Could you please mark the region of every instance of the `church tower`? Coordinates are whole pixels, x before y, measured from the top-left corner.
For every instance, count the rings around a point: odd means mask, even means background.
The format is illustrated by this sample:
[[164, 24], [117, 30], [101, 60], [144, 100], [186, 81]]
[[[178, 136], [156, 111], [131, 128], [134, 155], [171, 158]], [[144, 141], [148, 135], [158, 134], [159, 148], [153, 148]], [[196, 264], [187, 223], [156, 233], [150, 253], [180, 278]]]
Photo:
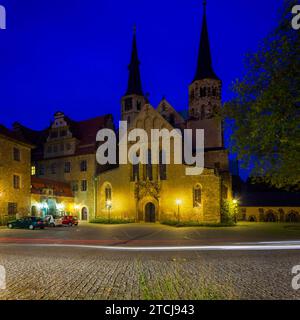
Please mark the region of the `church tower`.
[[134, 32], [132, 46], [132, 50], [131, 59], [129, 67], [129, 73], [128, 86], [127, 90], [125, 94], [122, 98], [122, 121], [127, 121], [129, 126], [134, 119], [140, 111], [145, 103], [145, 99], [142, 88], [140, 72], [140, 68], [139, 67], [140, 63], [138, 57], [137, 45], [136, 36], [136, 31], [134, 27]]
[[189, 114], [191, 127], [195, 127], [195, 123], [197, 122], [197, 127], [202, 128], [206, 130], [205, 139], [205, 144], [207, 148], [223, 147], [223, 137], [222, 122], [218, 115], [221, 108], [221, 95], [222, 85], [221, 81], [216, 74], [213, 68], [208, 30], [206, 12], [206, 0], [204, 0], [203, 5], [204, 10], [199, 50], [196, 73], [193, 81], [189, 87]]

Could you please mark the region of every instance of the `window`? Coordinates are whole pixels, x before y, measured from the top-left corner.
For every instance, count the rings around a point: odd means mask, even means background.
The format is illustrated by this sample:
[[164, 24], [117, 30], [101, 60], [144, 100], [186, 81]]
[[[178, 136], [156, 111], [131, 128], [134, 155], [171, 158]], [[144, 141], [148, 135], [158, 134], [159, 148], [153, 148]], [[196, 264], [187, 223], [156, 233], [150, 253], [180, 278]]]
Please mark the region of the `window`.
[[8, 205], [8, 215], [16, 215], [17, 213], [17, 203], [13, 203], [9, 202]]
[[14, 189], [20, 189], [20, 176], [16, 175], [13, 175], [13, 185]]
[[57, 172], [56, 168], [57, 170], [56, 165], [55, 163], [54, 163], [52, 164], [51, 165], [51, 174], [56, 174], [56, 170]]
[[133, 101], [132, 98], [128, 98], [126, 99], [125, 100], [125, 107], [124, 105], [125, 112], [130, 111], [132, 108]]
[[136, 103], [137, 109], [139, 112], [141, 109], [141, 105], [142, 105], [141, 101], [137, 101]]
[[106, 186], [105, 189], [105, 201], [111, 201], [112, 197], [112, 190], [110, 186]]
[[66, 173], [70, 173], [71, 171], [71, 163], [69, 162], [65, 162], [65, 166], [64, 171]]
[[132, 165], [132, 181], [140, 180], [139, 179], [139, 163], [137, 164]]
[[202, 202], [201, 186], [200, 185], [196, 185], [193, 191], [193, 207], [200, 207]]
[[64, 144], [62, 142], [60, 145], [60, 151], [64, 151]]
[[80, 162], [80, 168], [81, 172], [86, 172], [87, 170], [87, 162], [88, 161], [84, 160]]
[[41, 176], [43, 176], [45, 172], [45, 167], [42, 165], [40, 165], [38, 169], [38, 174]]
[[167, 172], [166, 159], [165, 152], [162, 150], [161, 149], [159, 156], [159, 175], [161, 180], [166, 180], [167, 178]]
[[71, 150], [71, 144], [69, 143], [68, 142], [66, 146], [68, 151]]
[[31, 175], [34, 176], [36, 175], [36, 166], [31, 166]]
[[71, 184], [72, 190], [73, 192], [77, 192], [78, 190], [78, 183], [76, 182], [72, 182]]
[[148, 150], [148, 163], [145, 165], [144, 170], [144, 178], [145, 180], [149, 179], [150, 181], [153, 180], [152, 167], [152, 159], [151, 150]]
[[14, 161], [20, 161], [20, 150], [17, 148], [13, 148], [13, 157]]
[[206, 97], [206, 87], [202, 87], [200, 90], [200, 97]]
[[87, 180], [82, 180], [81, 183], [81, 191], [85, 192], [86, 190], [87, 192]]
[[53, 151], [55, 154], [58, 150], [58, 147], [59, 146], [55, 145], [53, 147]]
[[52, 146], [48, 146], [47, 151], [47, 153], [52, 153]]

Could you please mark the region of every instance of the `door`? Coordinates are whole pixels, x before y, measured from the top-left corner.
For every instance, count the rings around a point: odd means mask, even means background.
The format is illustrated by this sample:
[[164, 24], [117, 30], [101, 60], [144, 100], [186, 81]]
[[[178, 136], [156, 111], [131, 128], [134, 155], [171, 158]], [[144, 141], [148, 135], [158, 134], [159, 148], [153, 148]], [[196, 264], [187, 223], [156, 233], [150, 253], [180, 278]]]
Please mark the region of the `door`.
[[145, 207], [145, 222], [154, 223], [156, 222], [155, 205], [153, 203], [149, 202]]
[[86, 207], [82, 208], [82, 218], [81, 216], [82, 220], [83, 221], [87, 221], [88, 219], [88, 212]]

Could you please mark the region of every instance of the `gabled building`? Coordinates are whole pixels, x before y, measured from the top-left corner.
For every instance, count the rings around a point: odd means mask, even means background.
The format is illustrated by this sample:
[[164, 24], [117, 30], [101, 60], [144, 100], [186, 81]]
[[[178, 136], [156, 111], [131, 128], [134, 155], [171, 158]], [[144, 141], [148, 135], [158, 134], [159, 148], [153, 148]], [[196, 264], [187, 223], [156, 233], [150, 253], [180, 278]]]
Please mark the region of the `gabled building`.
[[[89, 220], [94, 218], [96, 214], [96, 207], [97, 187], [95, 178], [98, 167], [96, 160], [96, 152], [98, 145], [96, 141], [97, 132], [101, 129], [105, 128], [109, 128], [113, 129], [113, 123], [111, 115], [102, 116], [84, 121], [74, 121], [61, 112], [56, 112], [50, 127], [42, 131], [35, 131], [18, 124], [14, 124], [14, 131], [25, 139], [30, 141], [37, 146], [32, 152], [32, 167], [33, 175], [37, 178], [44, 179], [44, 184], [50, 186], [48, 189], [52, 189], [53, 183], [49, 183], [49, 180], [69, 184], [72, 191], [74, 201], [72, 209], [69, 205], [67, 213], [78, 215], [81, 220]], [[56, 203], [59, 204], [61, 201], [52, 195], [44, 196], [39, 208], [55, 207]], [[38, 206], [35, 200], [32, 209], [34, 212]], [[38, 214], [45, 213], [43, 210], [39, 210]]]

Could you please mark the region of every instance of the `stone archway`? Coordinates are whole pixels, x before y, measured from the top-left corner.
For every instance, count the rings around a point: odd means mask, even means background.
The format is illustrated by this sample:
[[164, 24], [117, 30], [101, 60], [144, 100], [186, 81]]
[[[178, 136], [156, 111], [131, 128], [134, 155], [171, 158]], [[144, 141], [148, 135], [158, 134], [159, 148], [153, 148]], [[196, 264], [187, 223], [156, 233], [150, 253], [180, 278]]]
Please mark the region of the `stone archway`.
[[88, 211], [86, 207], [83, 207], [81, 211], [81, 220], [83, 221], [87, 221], [88, 219]]
[[265, 222], [277, 222], [278, 220], [277, 216], [273, 210], [269, 210], [266, 214], [265, 218]]
[[294, 211], [290, 211], [288, 215], [286, 217], [286, 222], [299, 222], [300, 220], [300, 216], [298, 212]]
[[151, 223], [155, 223], [156, 221], [156, 209], [155, 205], [151, 202], [148, 202], [145, 206], [144, 212], [145, 222]]

